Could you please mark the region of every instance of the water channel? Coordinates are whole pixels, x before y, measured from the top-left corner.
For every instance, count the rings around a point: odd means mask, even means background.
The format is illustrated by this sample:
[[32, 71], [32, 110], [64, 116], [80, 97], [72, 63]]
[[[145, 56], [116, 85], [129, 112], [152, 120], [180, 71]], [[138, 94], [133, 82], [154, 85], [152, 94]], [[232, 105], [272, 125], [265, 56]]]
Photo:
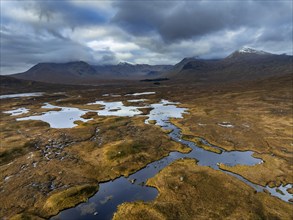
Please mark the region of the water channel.
[[[86, 104], [104, 106], [103, 110], [95, 110], [99, 116], [124, 116], [133, 117], [143, 113], [138, 109], [148, 107], [152, 109], [146, 117], [145, 123], [149, 125], [151, 121], [155, 121], [155, 125], [172, 132], [168, 134], [172, 140], [184, 144], [193, 150], [186, 154], [176, 152], [172, 152], [167, 156], [157, 161], [150, 163], [146, 167], [127, 177], [121, 177], [111, 181], [99, 184], [99, 191], [85, 203], [82, 203], [75, 207], [62, 211], [56, 216], [52, 217], [53, 220], [60, 219], [66, 219], [70, 220], [77, 219], [97, 219], [106, 220], [111, 219], [118, 206], [124, 202], [140, 201], [149, 201], [153, 200], [158, 196], [158, 192], [155, 188], [144, 185], [148, 179], [154, 176], [161, 170], [177, 159], [192, 158], [197, 160], [199, 166], [208, 166], [216, 170], [220, 170], [218, 164], [225, 164], [230, 166], [234, 166], [238, 164], [251, 166], [264, 162], [260, 159], [253, 157], [253, 151], [227, 151], [211, 144], [202, 137], [201, 142], [212, 147], [220, 149], [222, 153], [217, 153], [205, 150], [196, 145], [194, 142], [182, 139], [181, 130], [169, 121], [170, 118], [182, 118], [187, 112], [186, 108], [177, 107], [177, 103], [162, 99], [161, 102], [143, 106], [124, 106], [122, 101], [111, 102], [99, 101]], [[18, 120], [41, 120], [49, 123], [52, 128], [70, 128], [75, 126], [74, 121], [78, 120], [87, 121], [91, 119], [83, 119], [81, 116], [92, 110], [82, 109], [70, 107], [61, 107], [45, 103], [43, 109], [52, 109], [40, 115], [35, 115], [15, 119]], [[292, 184], [271, 188], [267, 186], [263, 187], [252, 183], [241, 176], [227, 171], [221, 170], [221, 171], [233, 176], [244, 182], [259, 192], [265, 189], [275, 196], [287, 202], [292, 199], [292, 195], [287, 192], [287, 188], [292, 188]], [[9, 113], [13, 116], [24, 114], [29, 110], [22, 108], [4, 112]], [[130, 103], [143, 102], [147, 99], [140, 99], [138, 100], [129, 100]], [[153, 92], [147, 92], [142, 95], [153, 94]], [[142, 93], [134, 93], [134, 97]], [[227, 126], [227, 130], [233, 127]]]
[[[167, 120], [172, 117], [177, 118], [182, 117], [186, 110], [187, 109], [175, 107], [177, 103], [170, 102], [166, 100], [163, 100], [159, 103], [151, 105], [152, 109], [145, 122], [149, 124], [149, 120], [155, 120], [157, 126], [161, 126], [163, 129], [172, 130], [169, 134], [172, 140], [183, 144], [192, 148], [191, 152], [186, 154], [175, 152], [171, 152], [168, 156], [149, 164], [144, 168], [126, 178], [127, 177], [121, 177], [111, 181], [99, 184], [99, 191], [85, 203], [80, 204], [76, 207], [65, 210], [52, 218], [53, 220], [60, 219], [96, 219], [107, 220], [112, 218], [114, 213], [117, 209], [117, 206], [125, 202], [142, 201], [149, 201], [153, 200], [158, 196], [158, 192], [155, 188], [146, 186], [145, 182], [171, 163], [176, 160], [186, 158], [193, 158], [198, 160], [198, 165], [203, 166], [208, 166], [216, 170], [220, 170], [218, 165], [222, 163], [231, 166], [239, 164], [252, 166], [264, 162], [260, 159], [252, 157], [253, 151], [226, 151], [218, 147], [222, 152], [220, 154], [204, 150], [191, 141], [183, 140], [181, 137], [181, 130]], [[283, 194], [276, 192], [277, 187], [275, 188], [263, 187], [252, 183], [239, 175], [225, 171], [224, 172], [235, 177], [249, 185], [257, 191], [262, 191], [266, 189], [274, 196], [278, 197], [287, 202], [293, 196], [285, 190], [293, 186], [290, 184], [278, 187], [278, 190], [282, 190]], [[203, 143], [210, 145], [206, 140], [202, 139]]]

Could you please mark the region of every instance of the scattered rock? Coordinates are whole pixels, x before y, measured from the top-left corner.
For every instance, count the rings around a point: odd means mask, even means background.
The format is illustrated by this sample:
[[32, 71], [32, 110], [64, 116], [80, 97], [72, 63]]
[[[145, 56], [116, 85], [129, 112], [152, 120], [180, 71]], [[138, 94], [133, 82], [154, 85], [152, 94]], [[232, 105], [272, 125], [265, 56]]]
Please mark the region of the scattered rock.
[[130, 183], [133, 184], [135, 183], [136, 179], [133, 179], [129, 180]]
[[217, 124], [219, 125], [219, 126], [228, 128], [232, 128], [235, 126], [233, 125], [229, 122], [222, 122]]
[[32, 165], [34, 168], [37, 167], [38, 162], [33, 162]]
[[6, 181], [10, 179], [13, 175], [9, 175], [11, 176], [6, 176], [4, 179], [4, 181]]

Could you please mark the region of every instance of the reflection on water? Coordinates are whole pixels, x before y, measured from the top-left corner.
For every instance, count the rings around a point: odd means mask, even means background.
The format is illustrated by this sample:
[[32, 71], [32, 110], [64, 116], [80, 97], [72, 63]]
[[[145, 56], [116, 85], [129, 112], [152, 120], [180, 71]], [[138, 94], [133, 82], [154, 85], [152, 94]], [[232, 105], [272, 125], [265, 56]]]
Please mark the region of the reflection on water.
[[53, 109], [57, 108], [62, 110], [54, 110], [46, 112], [41, 115], [35, 115], [16, 119], [18, 120], [16, 121], [29, 120], [40, 120], [48, 123], [53, 128], [71, 128], [75, 126], [74, 121], [80, 120], [81, 121], [85, 122], [89, 120], [90, 119], [85, 119], [80, 117], [86, 113], [87, 113], [87, 111], [78, 109], [78, 108], [69, 107], [65, 107], [55, 106], [47, 103], [41, 108], [49, 109]]
[[174, 118], [182, 118], [182, 114], [185, 112], [186, 108], [179, 108], [175, 105], [173, 105], [177, 103], [170, 102], [162, 99], [160, 103], [152, 104], [150, 105], [146, 104], [143, 106], [124, 106], [123, 101], [108, 102], [102, 101], [98, 101], [91, 103], [86, 104], [89, 105], [99, 105], [103, 106], [103, 109], [97, 110], [82, 109], [71, 107], [64, 107], [53, 105], [47, 103], [41, 108], [48, 109], [53, 109], [55, 110], [48, 111], [40, 115], [35, 115], [16, 119], [19, 121], [26, 120], [40, 120], [48, 123], [53, 128], [71, 128], [77, 126], [74, 122], [79, 120], [85, 122], [92, 119], [85, 119], [80, 117], [88, 112], [96, 112], [100, 116], [115, 116], [126, 117], [124, 116], [132, 117], [137, 115], [141, 115], [143, 112], [138, 109], [145, 108], [153, 108], [147, 116], [146, 124], [150, 120], [156, 120], [158, 125], [162, 124], [164, 120], [166, 120], [171, 117]]
[[11, 114], [11, 116], [15, 116], [28, 113], [29, 111], [29, 109], [22, 107], [20, 108], [19, 108], [12, 110], [7, 111], [3, 111], [3, 113]]
[[144, 102], [148, 100], [149, 99], [135, 99], [131, 100], [126, 100], [129, 102]]
[[[198, 165], [207, 166], [220, 171], [218, 165], [222, 163], [231, 166], [239, 164], [250, 166], [264, 162], [260, 159], [252, 157], [253, 153], [252, 151], [247, 151], [243, 152], [239, 151], [231, 151], [229, 152], [216, 146], [223, 152], [220, 154], [204, 150], [191, 141], [183, 140], [181, 137], [181, 132], [179, 128], [169, 122], [169, 118], [175, 117], [180, 119], [187, 109], [183, 108], [178, 108], [175, 103], [170, 102], [166, 100], [163, 100], [159, 103], [150, 105], [154, 109], [149, 113], [148, 118], [144, 123], [149, 123], [150, 120], [155, 120], [156, 124], [160, 126], [164, 129], [173, 131], [169, 135], [172, 140], [183, 144], [192, 148], [191, 152], [187, 154], [176, 152], [172, 152], [166, 157], [149, 164], [144, 168], [126, 178], [125, 177], [121, 177], [115, 180], [100, 184], [99, 191], [85, 203], [80, 204], [76, 207], [62, 211], [60, 214], [51, 219], [96, 219], [97, 217], [102, 220], [111, 219], [119, 204], [125, 202], [140, 201], [149, 201], [155, 199], [158, 194], [157, 190], [154, 188], [143, 185], [148, 179], [156, 175], [158, 172], [171, 163], [176, 160], [186, 158], [192, 158], [198, 160]], [[225, 171], [224, 172], [235, 177], [249, 185], [258, 191], [263, 191], [264, 187], [259, 186], [250, 182], [239, 175]], [[85, 214], [82, 210], [90, 204], [95, 207], [92, 213]], [[288, 192], [286, 191], [287, 195], [285, 196], [274, 195], [286, 201], [292, 197], [288, 198]], [[206, 140], [202, 139], [205, 144], [209, 144]], [[112, 198], [109, 200], [106, 198]]]
[[158, 125], [162, 127], [166, 126], [166, 120], [167, 122], [169, 118], [180, 118], [184, 117], [182, 115], [184, 112], [185, 114], [187, 109], [185, 108], [180, 108], [175, 105], [180, 103], [168, 102], [170, 101], [166, 100], [162, 99], [160, 103], [152, 104], [149, 106], [153, 108], [148, 115], [148, 120], [147, 118], [145, 122], [148, 124], [150, 120], [151, 122], [152, 120], [156, 121], [156, 125]]
[[122, 101], [112, 102], [97, 101], [93, 103], [89, 103], [88, 105], [101, 105], [105, 107], [103, 108], [105, 109], [96, 111], [100, 116], [125, 116], [132, 117], [136, 115], [142, 114], [142, 112], [137, 109], [142, 108], [144, 107], [128, 106], [124, 106]]
[[135, 96], [148, 95], [156, 94], [156, 92], [142, 92], [140, 93], [127, 94], [124, 96]]
[[272, 188], [268, 186], [265, 187], [266, 190], [269, 191], [270, 194], [280, 198], [285, 201], [290, 201], [288, 200], [293, 199], [293, 195], [288, 192], [287, 190], [293, 187], [293, 184], [288, 184], [286, 185], [282, 185], [278, 187], [272, 187]]
[[36, 92], [34, 93], [24, 93], [14, 94], [0, 95], [0, 99], [14, 98], [25, 97], [32, 97], [41, 96], [45, 93], [40, 92]]
[[[169, 122], [169, 118], [182, 118], [187, 112], [187, 108], [180, 108], [176, 106], [178, 103], [171, 102], [167, 100], [161, 100], [161, 102], [138, 107], [136, 106], [124, 106], [122, 101], [112, 102], [97, 101], [87, 105], [100, 105], [104, 108], [100, 110], [92, 110], [55, 106], [47, 103], [42, 108], [60, 108], [60, 111], [56, 110], [49, 111], [37, 116], [32, 116], [16, 119], [19, 120], [41, 120], [49, 123], [52, 128], [66, 128], [76, 126], [73, 122], [77, 120], [86, 121], [91, 120], [81, 118], [81, 116], [90, 111], [94, 111], [101, 116], [127, 116], [132, 117], [143, 113], [138, 109], [148, 107], [152, 108], [145, 121], [148, 124], [153, 121], [164, 129], [171, 131], [169, 135], [172, 140], [183, 144], [190, 147], [192, 151], [186, 154], [175, 152], [171, 152], [168, 156], [149, 164], [144, 168], [126, 178], [121, 177], [111, 181], [100, 184], [99, 191], [85, 203], [83, 203], [73, 208], [62, 211], [60, 214], [52, 218], [53, 219], [111, 219], [119, 204], [140, 200], [145, 201], [149, 201], [155, 199], [159, 192], [155, 188], [146, 186], [144, 183], [150, 178], [154, 176], [165, 167], [177, 159], [188, 158], [196, 159], [201, 166], [208, 166], [216, 170], [220, 170], [218, 165], [222, 163], [231, 166], [239, 165], [238, 164], [251, 166], [264, 162], [260, 159], [252, 157], [253, 151], [226, 151], [216, 146], [213, 146], [221, 150], [220, 154], [205, 150], [199, 147], [194, 142], [181, 139], [181, 130], [173, 124]], [[227, 171], [222, 171], [235, 177], [249, 185], [258, 191], [262, 191], [266, 189], [273, 195], [287, 202], [292, 196], [285, 190], [293, 185], [288, 185], [275, 188], [262, 187], [250, 182], [239, 175], [231, 173]], [[131, 95], [144, 94], [154, 94], [149, 92], [144, 93], [135, 93]], [[208, 145], [210, 144], [202, 138], [202, 142]], [[225, 122], [225, 126], [231, 125]]]

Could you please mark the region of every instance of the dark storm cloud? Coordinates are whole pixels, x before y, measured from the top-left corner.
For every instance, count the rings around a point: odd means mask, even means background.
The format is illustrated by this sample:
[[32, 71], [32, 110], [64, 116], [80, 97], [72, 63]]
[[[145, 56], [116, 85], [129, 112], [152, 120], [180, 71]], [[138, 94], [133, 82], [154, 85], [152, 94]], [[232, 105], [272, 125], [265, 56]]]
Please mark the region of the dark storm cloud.
[[51, 1], [48, 0], [44, 1], [36, 1], [26, 5], [27, 10], [29, 10], [35, 13], [39, 16], [40, 20], [43, 20], [48, 22], [53, 21], [59, 17], [62, 25], [66, 26], [67, 25], [73, 28], [78, 26], [89, 25], [95, 25], [106, 22], [105, 13], [99, 10], [86, 7], [81, 7], [80, 5], [76, 5], [71, 2], [67, 0], [57, 1]]
[[273, 28], [268, 28], [264, 29], [261, 35], [259, 36], [258, 40], [259, 42], [276, 41], [274, 42], [282, 41], [284, 40], [289, 41], [293, 39], [292, 32], [292, 24], [284, 24], [286, 25], [281, 25], [277, 27]]
[[160, 2], [146, 1], [127, 2], [119, 2], [114, 5], [119, 9], [112, 21], [129, 32], [136, 35], [152, 34], [154, 32], [159, 33], [163, 40], [167, 42], [200, 37], [222, 30], [234, 30], [240, 27], [272, 27], [277, 28], [277, 26], [285, 22], [290, 23], [292, 20], [292, 4], [287, 1], [277, 1], [273, 2], [267, 1], [178, 1], [164, 1]]
[[164, 63], [173, 64], [185, 57], [198, 56], [205, 58], [216, 58], [223, 57], [243, 46], [247, 46], [275, 53], [287, 53], [292, 54], [292, 1], [280, 0], [273, 1], [257, 0], [237, 0], [219, 1], [215, 0], [157, 1], [152, 0], [142, 1], [125, 1], [55, 0], [32, 0], [18, 1], [1, 1], [1, 74], [24, 71], [29, 67], [39, 62], [64, 62], [76, 60], [82, 60], [95, 64], [117, 63], [120, 61], [155, 64]]
[[29, 35], [25, 36], [16, 34], [14, 34], [12, 39], [11, 33], [7, 32], [1, 32], [1, 55], [1, 72], [5, 73], [6, 69], [11, 65], [16, 72], [20, 65], [26, 64], [26, 67], [30, 67], [35, 64], [41, 62], [66, 62], [72, 60], [93, 60], [89, 51], [89, 49], [75, 42], [68, 40], [57, 38], [53, 38], [44, 40], [40, 39], [43, 37], [36, 37]]
[[113, 52], [105, 50], [96, 52], [86, 45], [86, 42], [79, 41], [70, 38], [70, 34], [76, 29], [87, 27], [94, 27], [106, 23], [107, 19], [102, 11], [88, 7], [84, 7], [69, 1], [8, 1], [3, 10], [1, 1], [1, 74], [7, 74], [24, 71], [28, 68], [40, 62], [65, 62], [79, 60], [83, 60], [93, 64], [98, 63], [109, 63], [118, 62]]
[[43, 32], [37, 35], [33, 32], [29, 34], [18, 34], [4, 27], [3, 26], [1, 33], [1, 74], [22, 72], [34, 65], [41, 62], [57, 62], [55, 63], [83, 60], [93, 64], [98, 64], [118, 62], [113, 52], [105, 50], [95, 51], [84, 45], [66, 38], [53, 37], [49, 32], [45, 33]]
[[[87, 26], [93, 26], [107, 23], [106, 13], [101, 10], [95, 8], [85, 7], [75, 4], [71, 1], [67, 0], [57, 1], [48, 0], [36, 1], [32, 0], [20, 1], [10, 1], [15, 4], [15, 8], [19, 10], [15, 12], [21, 15], [11, 14], [1, 7], [1, 27], [9, 24], [13, 24], [17, 23], [24, 27], [26, 26], [34, 28], [34, 31], [37, 31], [37, 34], [42, 34], [41, 32], [45, 30], [50, 33], [55, 37], [60, 38], [64, 38], [63, 33], [64, 29], [69, 28], [73, 30], [76, 28]], [[10, 4], [10, 7], [13, 11], [13, 5]]]

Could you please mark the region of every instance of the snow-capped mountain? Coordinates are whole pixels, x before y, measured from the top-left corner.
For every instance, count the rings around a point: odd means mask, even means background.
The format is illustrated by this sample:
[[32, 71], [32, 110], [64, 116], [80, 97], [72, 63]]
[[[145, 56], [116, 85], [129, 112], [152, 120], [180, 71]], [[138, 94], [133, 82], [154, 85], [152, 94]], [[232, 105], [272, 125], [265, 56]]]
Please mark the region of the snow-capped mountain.
[[236, 52], [242, 53], [255, 54], [263, 55], [270, 54], [270, 53], [260, 50], [253, 49], [253, 48], [244, 47], [240, 49]]
[[194, 59], [186, 59], [175, 65], [173, 69], [166, 74], [167, 77], [174, 77], [191, 80], [194, 79], [198, 81], [214, 81], [218, 82], [222, 81], [233, 81], [257, 79], [288, 74], [292, 72], [292, 56], [274, 54], [263, 51], [245, 47], [234, 52], [225, 58], [223, 59], [212, 60]]
[[252, 48], [244, 47], [240, 49], [235, 51], [227, 57], [228, 59], [232, 58], [236, 58], [240, 56], [242, 57], [245, 56], [269, 56], [273, 54], [260, 50], [257, 50]]

